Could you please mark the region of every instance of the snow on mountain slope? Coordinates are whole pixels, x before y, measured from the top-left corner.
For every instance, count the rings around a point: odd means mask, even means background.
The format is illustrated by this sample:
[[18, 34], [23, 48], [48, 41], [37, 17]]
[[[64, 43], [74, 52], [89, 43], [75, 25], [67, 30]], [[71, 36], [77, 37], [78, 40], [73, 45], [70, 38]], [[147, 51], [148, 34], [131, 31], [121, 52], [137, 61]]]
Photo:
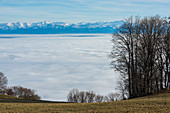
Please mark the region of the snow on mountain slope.
[[[112, 32], [112, 29], [116, 28], [123, 24], [123, 23], [122, 19], [121, 21], [107, 22], [103, 22], [87, 23], [83, 22], [74, 24], [70, 24], [63, 22], [50, 22], [42, 21], [44, 22], [31, 23], [33, 24], [19, 22], [13, 23], [0, 23], [0, 34], [9, 33], [15, 34], [16, 33], [24, 33], [28, 34], [33, 33], [41, 33], [41, 30], [44, 34], [44, 32], [43, 30], [46, 29], [46, 31], [45, 33], [50, 33], [48, 34], [55, 33], [60, 32], [60, 33], [64, 32], [69, 33], [75, 32], [76, 33], [86, 33], [93, 32], [97, 33], [102, 31], [107, 32]], [[47, 31], [52, 29], [53, 30], [58, 30], [53, 32], [49, 32]], [[33, 31], [33, 30], [37, 30], [38, 31]], [[62, 30], [66, 30], [67, 31], [62, 31]]]

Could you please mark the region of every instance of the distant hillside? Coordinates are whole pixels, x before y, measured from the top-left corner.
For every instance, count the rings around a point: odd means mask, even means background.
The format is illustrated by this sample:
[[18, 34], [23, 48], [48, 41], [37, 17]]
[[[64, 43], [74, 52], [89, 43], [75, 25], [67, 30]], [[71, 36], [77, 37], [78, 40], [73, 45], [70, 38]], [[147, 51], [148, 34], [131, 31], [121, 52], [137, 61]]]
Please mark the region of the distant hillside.
[[105, 22], [87, 23], [83, 22], [75, 24], [70, 24], [62, 22], [48, 22], [44, 21], [44, 22], [33, 23], [31, 24], [18, 22], [14, 23], [0, 23], [0, 34], [51, 34], [68, 33], [113, 33], [115, 28], [117, 28], [121, 25], [122, 25], [124, 21]]
[[169, 113], [170, 109], [170, 91], [165, 91], [167, 92], [162, 92], [162, 93], [144, 97], [134, 99], [118, 101], [113, 102], [93, 103], [84, 103], [82, 104], [74, 103], [31, 103], [32, 104], [26, 103], [0, 103], [0, 112], [13, 112], [13, 111], [17, 112], [21, 112], [26, 113], [24, 112], [39, 113], [52, 113], [56, 112], [66, 113], [73, 113], [77, 112], [86, 113], [90, 112], [97, 113], [123, 113], [121, 112], [136, 113]]

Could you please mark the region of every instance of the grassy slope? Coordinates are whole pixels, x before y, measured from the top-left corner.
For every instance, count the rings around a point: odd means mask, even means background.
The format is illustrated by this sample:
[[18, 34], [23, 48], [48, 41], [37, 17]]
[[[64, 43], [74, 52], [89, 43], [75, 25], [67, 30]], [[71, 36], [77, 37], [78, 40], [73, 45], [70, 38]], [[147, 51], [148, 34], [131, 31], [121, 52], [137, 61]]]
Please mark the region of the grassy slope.
[[36, 113], [41, 112], [39, 113], [45, 112], [43, 113], [52, 112], [64, 112], [62, 113], [71, 112], [80, 112], [78, 113], [85, 112], [103, 112], [107, 113], [111, 112], [113, 113], [126, 112], [138, 112], [136, 113], [145, 112], [143, 113], [149, 112], [166, 113], [170, 112], [170, 91], [167, 91], [167, 92], [155, 95], [139, 98], [128, 100], [119, 101], [113, 102], [95, 103], [86, 104], [70, 103], [0, 103], [0, 112], [13, 112], [13, 111], [17, 112], [32, 113]]

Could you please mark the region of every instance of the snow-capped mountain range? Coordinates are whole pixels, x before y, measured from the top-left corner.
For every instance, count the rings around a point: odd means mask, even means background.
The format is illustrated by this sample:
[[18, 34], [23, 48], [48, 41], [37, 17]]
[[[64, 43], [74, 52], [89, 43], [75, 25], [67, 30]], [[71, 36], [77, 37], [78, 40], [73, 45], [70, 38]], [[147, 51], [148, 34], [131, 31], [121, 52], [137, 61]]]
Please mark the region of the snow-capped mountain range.
[[75, 24], [70, 24], [63, 22], [49, 22], [43, 21], [45, 22], [31, 23], [33, 24], [19, 22], [13, 23], [0, 23], [0, 34], [47, 34], [64, 33], [113, 33], [115, 28], [117, 28], [122, 25], [124, 21], [105, 22], [103, 22], [87, 23], [83, 22]]

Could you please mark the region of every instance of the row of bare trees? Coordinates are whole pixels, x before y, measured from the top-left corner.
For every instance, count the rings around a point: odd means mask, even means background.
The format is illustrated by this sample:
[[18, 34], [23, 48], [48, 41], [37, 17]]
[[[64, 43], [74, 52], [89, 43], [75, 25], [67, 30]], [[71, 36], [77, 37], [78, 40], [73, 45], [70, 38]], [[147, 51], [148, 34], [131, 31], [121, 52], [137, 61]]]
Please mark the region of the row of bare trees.
[[16, 97], [32, 100], [40, 100], [40, 96], [37, 95], [35, 90], [22, 87], [23, 86], [15, 86], [7, 88], [5, 92], [6, 92], [7, 95], [11, 95]]
[[96, 94], [92, 91], [80, 91], [77, 89], [72, 89], [69, 93], [67, 97], [68, 101], [68, 102], [83, 103], [87, 103], [102, 102], [109, 102], [114, 101], [121, 100], [121, 95], [117, 93], [110, 93], [106, 96], [101, 95], [97, 94]]
[[142, 18], [136, 17], [130, 17], [129, 19], [125, 20], [124, 24], [118, 29], [116, 31], [113, 35], [113, 43], [114, 43], [112, 51], [110, 56], [112, 59], [111, 65], [112, 64], [116, 70], [120, 72], [119, 90], [122, 92], [124, 97], [127, 96], [130, 98], [133, 98], [147, 95], [157, 93], [157, 92], [166, 88], [170, 88], [170, 25], [167, 18], [160, 18], [159, 16], [156, 16], [152, 17], [147, 17], [140, 19]]

